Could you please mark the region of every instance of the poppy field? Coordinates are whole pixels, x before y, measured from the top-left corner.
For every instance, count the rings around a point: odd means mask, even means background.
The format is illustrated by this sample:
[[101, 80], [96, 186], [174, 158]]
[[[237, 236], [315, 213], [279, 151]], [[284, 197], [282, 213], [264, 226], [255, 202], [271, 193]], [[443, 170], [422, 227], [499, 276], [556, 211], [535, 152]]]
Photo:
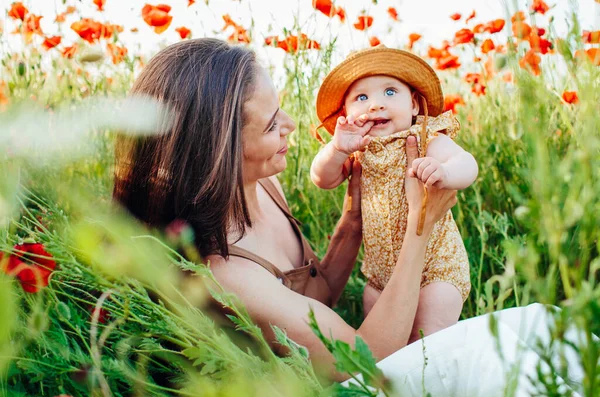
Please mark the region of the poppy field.
[[[573, 1], [560, 33], [555, 24], [556, 0], [537, 0], [508, 4], [504, 15], [483, 19], [476, 10], [459, 10], [446, 16], [455, 33], [432, 43], [420, 31], [398, 36], [395, 31], [404, 24], [402, 6], [370, 0], [357, 13], [340, 0], [295, 0], [311, 4], [306, 18], [318, 25], [342, 27], [361, 39], [349, 44], [345, 34], [321, 34], [297, 17], [287, 26], [265, 32], [235, 13], [210, 14], [211, 1], [175, 0], [142, 4], [134, 10], [135, 26], [115, 24], [106, 14], [112, 0], [66, 0], [55, 4], [52, 13], [41, 13], [38, 1], [2, 2], [0, 22], [0, 261], [0, 396], [173, 396], [261, 396], [396, 395], [369, 354], [327, 339], [313, 322], [311, 326], [332, 351], [342, 372], [367, 374], [368, 383], [352, 389], [326, 383], [318, 369], [312, 366], [305, 350], [276, 328], [277, 340], [291, 350], [287, 358], [275, 355], [236, 297], [221, 289], [193, 247], [194, 233], [184, 222], [176, 222], [164, 230], [148, 230], [112, 203], [115, 135], [125, 130], [135, 134], [152, 134], [162, 110], [158, 104], [126, 98], [133, 82], [152, 54], [134, 43], [136, 37], [156, 44], [153, 51], [177, 41], [211, 36], [273, 55], [274, 61], [265, 60], [280, 93], [281, 106], [296, 122], [296, 131], [288, 137], [287, 169], [279, 176], [289, 204], [316, 253], [323, 256], [341, 211], [345, 185], [330, 191], [320, 190], [310, 181], [310, 162], [328, 136], [316, 118], [315, 96], [322, 79], [346, 54], [342, 50], [384, 44], [412, 51], [430, 63], [441, 78], [447, 110], [453, 111], [462, 125], [456, 141], [478, 160], [480, 174], [472, 187], [460, 192], [453, 213], [469, 255], [472, 288], [460, 318], [464, 319], [505, 308], [539, 302], [560, 307], [551, 334], [556, 343], [539, 352], [542, 362], [566, 379], [570, 368], [556, 365], [550, 358], [564, 353], [561, 345], [573, 346], [585, 372], [580, 395], [600, 396], [600, 343], [592, 336], [600, 334], [600, 29], [581, 25], [580, 12], [600, 12], [600, 0], [583, 11]], [[359, 270], [361, 255], [336, 310], [350, 325], [359, 326], [362, 320], [362, 291], [366, 282]], [[540, 396], [569, 396], [556, 378], [541, 371], [534, 381]], [[220, 28], [207, 32], [183, 22], [175, 7], [209, 18]], [[584, 340], [564, 340], [567, 326], [579, 327]], [[206, 289], [190, 288], [189, 277], [202, 278]], [[226, 317], [215, 306], [215, 301], [228, 308]], [[268, 12], [254, 7], [253, 14]]]

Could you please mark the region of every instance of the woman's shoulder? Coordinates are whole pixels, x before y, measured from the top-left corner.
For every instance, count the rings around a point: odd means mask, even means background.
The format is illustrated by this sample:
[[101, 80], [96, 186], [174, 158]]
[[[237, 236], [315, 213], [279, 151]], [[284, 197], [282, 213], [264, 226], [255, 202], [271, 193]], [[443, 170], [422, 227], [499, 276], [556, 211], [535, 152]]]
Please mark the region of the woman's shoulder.
[[236, 284], [239, 282], [248, 282], [249, 279], [257, 279], [254, 277], [265, 277], [274, 278], [272, 274], [263, 267], [251, 260], [243, 257], [231, 255], [229, 257], [225, 258], [219, 255], [210, 255], [205, 258], [207, 265], [219, 283], [224, 284]]

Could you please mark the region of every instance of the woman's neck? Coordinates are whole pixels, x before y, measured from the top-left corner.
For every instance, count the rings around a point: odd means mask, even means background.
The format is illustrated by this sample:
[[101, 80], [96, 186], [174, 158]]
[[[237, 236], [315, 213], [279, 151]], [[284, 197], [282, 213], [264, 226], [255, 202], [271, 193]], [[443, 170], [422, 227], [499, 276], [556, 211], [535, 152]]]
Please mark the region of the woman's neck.
[[258, 198], [258, 194], [257, 190], [258, 186], [257, 180], [252, 182], [248, 182], [244, 184], [244, 191], [247, 208], [251, 219], [253, 223], [257, 221], [260, 217], [262, 213], [260, 205]]

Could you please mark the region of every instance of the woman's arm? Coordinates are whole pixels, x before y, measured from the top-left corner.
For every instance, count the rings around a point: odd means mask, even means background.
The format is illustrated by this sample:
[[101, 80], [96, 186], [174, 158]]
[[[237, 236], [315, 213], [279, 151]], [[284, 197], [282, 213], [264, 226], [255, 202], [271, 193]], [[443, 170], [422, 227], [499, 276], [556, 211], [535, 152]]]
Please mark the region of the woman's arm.
[[362, 169], [359, 161], [352, 161], [350, 164], [351, 174], [343, 206], [341, 217], [332, 236], [327, 252], [321, 261], [321, 266], [322, 274], [331, 290], [333, 306], [337, 302], [349, 278], [355, 264], [358, 253], [362, 240], [362, 224], [360, 199], [360, 181]]

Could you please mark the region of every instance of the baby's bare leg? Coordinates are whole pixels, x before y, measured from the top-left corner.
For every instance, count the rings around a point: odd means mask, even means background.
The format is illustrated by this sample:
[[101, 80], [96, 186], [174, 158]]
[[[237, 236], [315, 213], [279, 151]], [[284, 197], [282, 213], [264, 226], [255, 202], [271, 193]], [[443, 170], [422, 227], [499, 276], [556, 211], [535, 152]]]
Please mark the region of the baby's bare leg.
[[367, 315], [373, 307], [375, 303], [381, 294], [377, 289], [368, 284], [364, 287], [363, 298], [363, 305], [364, 317], [366, 318]]
[[462, 310], [463, 302], [461, 294], [456, 287], [449, 283], [443, 282], [434, 282], [427, 285], [420, 290], [419, 301], [411, 335], [408, 344], [420, 339], [420, 329], [424, 331], [424, 336], [426, 336], [448, 327], [457, 323], [459, 317]]

